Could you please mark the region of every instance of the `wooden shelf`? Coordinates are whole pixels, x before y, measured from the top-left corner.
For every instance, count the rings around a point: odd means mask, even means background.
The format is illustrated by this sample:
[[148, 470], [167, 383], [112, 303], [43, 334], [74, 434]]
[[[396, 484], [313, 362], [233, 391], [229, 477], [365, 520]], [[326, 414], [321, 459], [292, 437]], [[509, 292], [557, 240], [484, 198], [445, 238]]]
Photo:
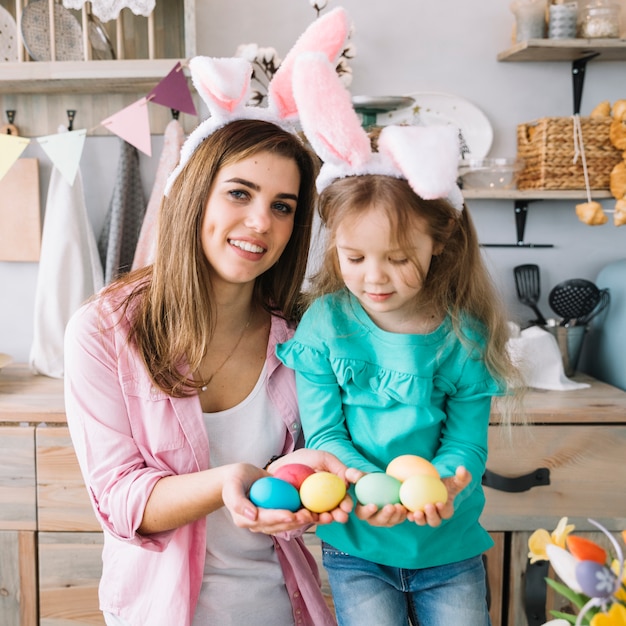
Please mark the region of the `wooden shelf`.
[[547, 39], [533, 39], [517, 43], [510, 48], [498, 54], [497, 60], [504, 62], [551, 62], [573, 61], [594, 53], [599, 53], [598, 61], [626, 61], [626, 39]]
[[[548, 190], [534, 189], [530, 190], [502, 189], [467, 189], [462, 191], [465, 200], [512, 200], [516, 234], [515, 242], [491, 243], [480, 242], [482, 247], [493, 248], [552, 248], [554, 244], [542, 243], [526, 243], [524, 237], [529, 202], [551, 200], [587, 200], [587, 194], [584, 189], [574, 190]], [[609, 198], [613, 197], [608, 189], [604, 190], [590, 190], [591, 197], [596, 200]]]
[[138, 59], [133, 60], [91, 61], [25, 62], [3, 63], [0, 78], [0, 94], [78, 94], [144, 93], [149, 91], [158, 84], [181, 59]]
[[[530, 190], [502, 189], [463, 189], [462, 192], [465, 199], [507, 200], [575, 200], [582, 199], [586, 200], [587, 196], [585, 189], [573, 190], [548, 190], [534, 189]], [[606, 190], [591, 190], [591, 195], [593, 199], [603, 199], [613, 197], [607, 188]]]

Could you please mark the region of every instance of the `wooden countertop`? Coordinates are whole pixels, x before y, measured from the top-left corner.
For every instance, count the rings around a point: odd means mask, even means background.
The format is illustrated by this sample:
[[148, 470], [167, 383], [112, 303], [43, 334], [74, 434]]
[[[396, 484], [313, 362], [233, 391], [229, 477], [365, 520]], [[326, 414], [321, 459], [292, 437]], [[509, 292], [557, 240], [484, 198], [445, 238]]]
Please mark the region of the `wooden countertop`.
[[[586, 382], [590, 384], [589, 388], [567, 391], [555, 391], [533, 390], [528, 393], [524, 403], [529, 421], [536, 424], [547, 423], [572, 424], [591, 423], [626, 423], [626, 392], [620, 389], [592, 378], [584, 374], [578, 374], [572, 378], [579, 382]], [[33, 374], [27, 365], [11, 364], [0, 371], [0, 423], [38, 423], [42, 422], [62, 424], [66, 422], [63, 395], [63, 380]]]
[[36, 423], [66, 423], [63, 393], [63, 380], [40, 375], [34, 375], [28, 366], [24, 364], [12, 364], [0, 370], [0, 423], [19, 423], [23, 422]]
[[576, 382], [588, 383], [590, 387], [573, 390], [561, 391], [533, 389], [527, 393], [524, 399], [524, 406], [529, 422], [536, 424], [548, 423], [555, 424], [582, 424], [586, 423], [605, 424], [626, 424], [626, 392], [616, 387], [600, 381], [582, 373], [578, 373], [570, 378]]

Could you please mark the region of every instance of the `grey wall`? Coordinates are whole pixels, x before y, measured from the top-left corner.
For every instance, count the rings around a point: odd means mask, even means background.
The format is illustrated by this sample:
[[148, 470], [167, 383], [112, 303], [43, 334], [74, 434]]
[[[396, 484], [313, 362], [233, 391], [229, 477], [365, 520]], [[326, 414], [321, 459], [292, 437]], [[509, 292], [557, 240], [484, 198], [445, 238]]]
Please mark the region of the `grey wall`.
[[[495, 135], [489, 156], [514, 156], [516, 151], [516, 124], [547, 116], [569, 116], [573, 107], [571, 69], [570, 63], [503, 63], [496, 60], [497, 53], [511, 46], [513, 19], [507, 0], [482, 0], [478, 2], [405, 0], [346, 0], [342, 3], [356, 25], [353, 38], [358, 54], [351, 64], [354, 74], [351, 90], [354, 95], [402, 95], [421, 91], [450, 93], [465, 98], [479, 107], [489, 118]], [[581, 224], [574, 214], [575, 201], [538, 201], [530, 204], [525, 240], [533, 243], [554, 243], [554, 249], [485, 248], [485, 257], [510, 309], [511, 318], [521, 322], [530, 318], [530, 310], [516, 303], [512, 267], [524, 263], [538, 263], [542, 273], [542, 308], [548, 316], [547, 294], [553, 285], [567, 278], [578, 277], [593, 279], [606, 263], [626, 256], [626, 227], [616, 228], [611, 223], [597, 228]], [[198, 4], [197, 34], [199, 54], [230, 57], [239, 43], [255, 42], [262, 46], [273, 46], [283, 56], [315, 15], [307, 0], [216, 0]], [[0, 263], [2, 294], [0, 310], [0, 352], [10, 353], [17, 361], [27, 361], [32, 337], [32, 311], [37, 273], [37, 264]], [[88, 138], [81, 166], [89, 210], [97, 234], [101, 228], [114, 179], [118, 152], [117, 138]], [[626, 98], [626, 63], [592, 60], [587, 67], [581, 114], [586, 115], [599, 101]], [[469, 200], [469, 205], [483, 242], [512, 242], [516, 239], [512, 200]], [[154, 136], [152, 159], [141, 156], [146, 198], [150, 192], [163, 138]], [[23, 156], [41, 156], [42, 204], [44, 208], [49, 168], [46, 158], [31, 145]], [[329, 9], [340, 4], [331, 0]], [[612, 200], [603, 202], [610, 209]]]

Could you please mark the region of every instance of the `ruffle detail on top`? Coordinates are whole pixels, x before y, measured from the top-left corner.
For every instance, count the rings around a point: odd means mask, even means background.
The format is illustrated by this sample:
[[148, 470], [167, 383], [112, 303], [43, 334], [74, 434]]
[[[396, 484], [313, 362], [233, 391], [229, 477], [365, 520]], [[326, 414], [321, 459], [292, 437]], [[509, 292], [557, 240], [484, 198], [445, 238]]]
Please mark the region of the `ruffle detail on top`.
[[452, 381], [439, 374], [433, 374], [432, 369], [425, 367], [422, 375], [417, 375], [386, 368], [357, 359], [335, 357], [330, 359], [322, 352], [293, 339], [287, 343], [278, 346], [278, 357], [289, 367], [304, 375], [315, 376], [319, 383], [336, 383], [343, 389], [350, 390], [347, 395], [350, 403], [354, 403], [356, 397], [362, 406], [370, 405], [379, 408], [392, 405], [396, 403], [419, 406], [430, 406], [433, 394], [452, 396], [459, 398], [494, 395], [498, 388], [490, 379], [458, 388]]

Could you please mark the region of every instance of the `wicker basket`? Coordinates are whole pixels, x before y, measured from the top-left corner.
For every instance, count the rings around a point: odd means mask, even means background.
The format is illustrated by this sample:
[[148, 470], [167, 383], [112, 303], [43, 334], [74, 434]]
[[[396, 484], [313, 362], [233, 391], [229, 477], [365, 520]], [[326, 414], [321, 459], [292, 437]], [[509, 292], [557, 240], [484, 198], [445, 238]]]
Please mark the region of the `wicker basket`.
[[[573, 117], [550, 117], [517, 126], [517, 156], [524, 161], [524, 167], [518, 174], [516, 182], [518, 189], [585, 189], [585, 181], [581, 155], [574, 164], [574, 124]], [[608, 189], [610, 173], [614, 166], [622, 160], [622, 152], [613, 147], [609, 139], [609, 130], [612, 118], [600, 118], [580, 117], [590, 189]]]

